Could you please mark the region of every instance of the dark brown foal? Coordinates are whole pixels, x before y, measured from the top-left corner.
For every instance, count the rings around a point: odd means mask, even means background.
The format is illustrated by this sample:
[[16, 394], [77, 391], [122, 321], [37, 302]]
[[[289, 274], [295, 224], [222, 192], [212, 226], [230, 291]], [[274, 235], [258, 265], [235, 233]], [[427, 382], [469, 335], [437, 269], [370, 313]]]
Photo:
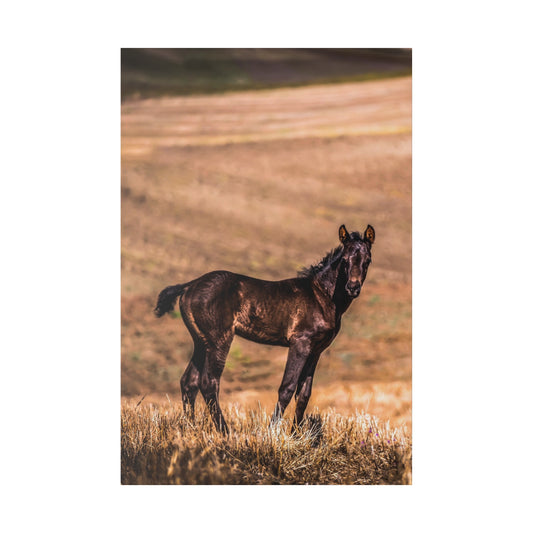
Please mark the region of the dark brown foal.
[[342, 315], [359, 295], [371, 261], [371, 248], [375, 238], [374, 229], [369, 224], [363, 235], [348, 232], [343, 224], [339, 229], [340, 245], [326, 256], [316, 265], [303, 270], [298, 277], [279, 281], [266, 281], [224, 271], [211, 272], [187, 283], [167, 287], [159, 295], [155, 313], [160, 317], [173, 310], [179, 295], [181, 315], [193, 339], [195, 352], [181, 380], [182, 399], [185, 411], [192, 415], [198, 391], [202, 393], [216, 427], [224, 433], [228, 430], [219, 403], [220, 380], [231, 344], [235, 335], [260, 343], [289, 347], [288, 357], [273, 416], [274, 421], [281, 418], [293, 395], [297, 398], [295, 422], [300, 425], [310, 397], [314, 373], [321, 353], [332, 343], [340, 328]]

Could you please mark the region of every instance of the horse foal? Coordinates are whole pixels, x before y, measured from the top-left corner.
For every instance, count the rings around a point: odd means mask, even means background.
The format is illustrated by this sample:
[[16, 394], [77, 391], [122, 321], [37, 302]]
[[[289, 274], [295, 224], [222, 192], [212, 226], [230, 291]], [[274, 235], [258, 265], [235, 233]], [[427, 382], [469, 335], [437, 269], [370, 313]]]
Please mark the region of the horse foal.
[[342, 315], [359, 295], [371, 261], [371, 248], [375, 239], [375, 231], [369, 224], [362, 236], [357, 232], [349, 233], [343, 224], [339, 229], [340, 245], [329, 253], [317, 264], [301, 271], [296, 278], [277, 281], [266, 281], [226, 271], [213, 271], [186, 283], [166, 287], [159, 295], [154, 313], [159, 317], [173, 310], [178, 298], [182, 318], [194, 342], [193, 355], [180, 381], [184, 410], [192, 416], [198, 391], [202, 393], [216, 427], [220, 431], [227, 433], [228, 428], [219, 405], [220, 380], [234, 335], [263, 344], [288, 347], [288, 358], [278, 394], [278, 399], [273, 416], [274, 421], [281, 418], [293, 395], [297, 398], [295, 423], [300, 425], [310, 397], [314, 373], [321, 353], [330, 345], [340, 329]]

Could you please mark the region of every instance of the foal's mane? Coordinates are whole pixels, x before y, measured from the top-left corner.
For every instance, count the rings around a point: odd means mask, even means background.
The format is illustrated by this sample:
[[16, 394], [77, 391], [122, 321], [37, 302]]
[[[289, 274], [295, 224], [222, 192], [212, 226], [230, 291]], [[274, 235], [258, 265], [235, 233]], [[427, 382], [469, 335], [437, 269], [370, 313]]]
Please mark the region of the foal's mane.
[[[332, 250], [328, 253], [317, 263], [304, 268], [298, 271], [297, 278], [312, 278], [321, 272], [326, 268], [334, 263], [339, 257], [343, 247], [342, 244], [336, 248]], [[352, 240], [362, 240], [361, 234], [357, 232], [353, 232], [350, 236]]]

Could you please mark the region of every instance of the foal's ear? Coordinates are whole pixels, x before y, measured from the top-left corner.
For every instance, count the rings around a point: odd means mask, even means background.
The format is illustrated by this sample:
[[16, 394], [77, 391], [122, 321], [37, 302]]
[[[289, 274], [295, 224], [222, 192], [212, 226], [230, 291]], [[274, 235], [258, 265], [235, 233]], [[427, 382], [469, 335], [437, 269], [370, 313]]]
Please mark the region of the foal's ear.
[[375, 232], [374, 228], [370, 225], [368, 225], [365, 231], [364, 236], [364, 240], [370, 244], [371, 246], [374, 242], [375, 238]]
[[344, 224], [340, 226], [339, 231], [339, 236], [340, 242], [344, 244], [346, 242], [350, 239], [349, 233], [348, 232]]

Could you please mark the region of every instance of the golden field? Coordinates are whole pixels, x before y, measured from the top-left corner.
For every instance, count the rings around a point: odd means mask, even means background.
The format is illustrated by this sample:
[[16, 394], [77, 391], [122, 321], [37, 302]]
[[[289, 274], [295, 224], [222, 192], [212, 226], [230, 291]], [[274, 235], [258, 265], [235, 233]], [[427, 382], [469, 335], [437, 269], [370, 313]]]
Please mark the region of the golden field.
[[[192, 341], [178, 314], [157, 319], [152, 312], [159, 291], [167, 285], [185, 282], [209, 271], [223, 269], [270, 280], [294, 277], [299, 268], [318, 261], [337, 244], [337, 229], [343, 222], [351, 232], [372, 224], [376, 231], [372, 265], [361, 295], [344, 316], [340, 334], [320, 359], [308, 412], [320, 418], [325, 436], [322, 442], [335, 442], [343, 423], [351, 423], [350, 436], [364, 430], [363, 417], [373, 417], [402, 433], [405, 459], [411, 430], [411, 77], [382, 80], [200, 96], [186, 96], [127, 101], [122, 104], [122, 375], [123, 417], [129, 417], [127, 427], [142, 423], [148, 432], [147, 409], [158, 413], [174, 429], [165, 438], [166, 473], [184, 437], [180, 411], [179, 379], [192, 353]], [[223, 410], [232, 413], [228, 420], [232, 434], [227, 446], [253, 426], [235, 413], [260, 417], [274, 408], [287, 349], [258, 345], [236, 337], [222, 378], [220, 399]], [[343, 483], [408, 482], [409, 475], [396, 472], [395, 476], [341, 476]], [[128, 471], [123, 462], [123, 482], [163, 483], [160, 473], [153, 477]], [[288, 469], [281, 481], [263, 473], [263, 482], [297, 482]], [[335, 477], [306, 476], [309, 483], [335, 483]], [[182, 474], [166, 481], [198, 483], [202, 480]], [[228, 482], [259, 482], [254, 473]], [[267, 441], [265, 426], [259, 431]], [[201, 449], [201, 437], [194, 439]]]

